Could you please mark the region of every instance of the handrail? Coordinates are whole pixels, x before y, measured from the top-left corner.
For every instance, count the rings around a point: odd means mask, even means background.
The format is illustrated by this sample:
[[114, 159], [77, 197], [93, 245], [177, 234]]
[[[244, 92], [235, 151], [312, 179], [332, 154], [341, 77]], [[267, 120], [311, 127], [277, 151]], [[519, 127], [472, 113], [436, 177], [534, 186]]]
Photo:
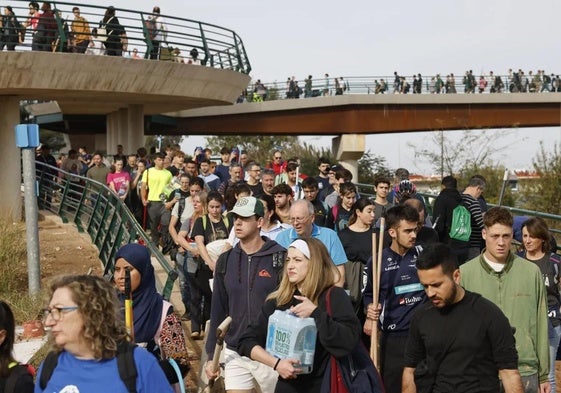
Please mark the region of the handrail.
[[[561, 215], [557, 215], [553, 214], [526, 209], [517, 208], [503, 205], [502, 207], [506, 208], [514, 215], [518, 215], [535, 217], [539, 217], [557, 222], [561, 222]], [[434, 200], [439, 196], [436, 194], [416, 191], [422, 197], [429, 217], [432, 217], [432, 211]], [[361, 197], [365, 197], [373, 199], [375, 198], [375, 194], [373, 194], [373, 185], [361, 183], [355, 183], [356, 186]], [[549, 232], [556, 234], [561, 234], [561, 229], [558, 229], [550, 227]], [[491, 203], [486, 203], [491, 207], [499, 206], [498, 205]], [[556, 251], [561, 251], [561, 244], [559, 244]]]
[[[225, 69], [229, 69], [247, 74], [251, 73], [251, 67], [241, 39], [233, 30], [204, 22], [162, 14], [166, 31], [166, 38], [160, 45], [159, 61], [175, 61], [182, 60], [186, 63], [191, 59], [189, 54], [192, 49], [197, 49], [202, 65]], [[124, 53], [124, 57], [131, 57], [132, 49], [136, 48], [142, 59], [149, 59], [153, 48], [153, 42], [150, 38], [145, 21], [153, 14], [148, 11], [143, 11], [115, 8], [115, 14], [126, 31], [128, 47]], [[69, 29], [73, 20], [72, 13], [72, 7], [79, 7], [81, 16], [87, 20], [90, 28], [98, 27], [107, 7], [99, 5], [57, 1], [51, 2], [53, 11], [58, 10], [62, 17], [55, 13], [55, 17], [57, 24], [57, 30], [52, 32], [55, 40], [58, 35], [60, 39], [54, 51], [59, 52], [68, 52], [68, 39], [64, 27], [65, 22]], [[23, 24], [28, 18], [28, 0], [13, 0], [11, 3], [13, 11], [19, 22]], [[28, 27], [25, 36], [25, 42], [16, 46], [17, 50], [27, 51], [32, 49], [33, 31]], [[181, 54], [173, 53], [177, 48]]]
[[[261, 97], [264, 101], [300, 98], [311, 98], [323, 96], [325, 90], [327, 96], [336, 95], [335, 80], [342, 77], [335, 75], [328, 77], [329, 81], [326, 85], [325, 78], [311, 79], [311, 89], [307, 92], [305, 86], [307, 80], [295, 80], [301, 90], [296, 96], [289, 91], [288, 81], [263, 82], [262, 84], [267, 90], [267, 96]], [[556, 82], [558, 87], [554, 88], [554, 78], [546, 85], [543, 79], [539, 81], [533, 80], [535, 76], [526, 77], [528, 83], [524, 86], [511, 75], [494, 75], [501, 78], [501, 85], [492, 91], [492, 83], [491, 76], [484, 75], [487, 84], [483, 92], [484, 94], [523, 93], [538, 93], [546, 91], [554, 91], [561, 92], [561, 81]], [[342, 76], [346, 88], [343, 92], [344, 95], [353, 94], [367, 95], [372, 94], [394, 94], [394, 76], [346, 76]], [[420, 94], [480, 94], [478, 84], [481, 75], [476, 75], [476, 84], [469, 93], [462, 76], [453, 76], [454, 90], [442, 86], [440, 93], [436, 93], [436, 89], [431, 81], [432, 76], [422, 76], [422, 82], [420, 86]], [[253, 85], [249, 85], [246, 100], [248, 102], [255, 102], [257, 81]], [[413, 94], [413, 77], [403, 77], [410, 87], [407, 94]], [[382, 91], [376, 86], [383, 80], [386, 85], [386, 90]], [[442, 76], [442, 80], [446, 84], [446, 76]]]
[[170, 298], [174, 282], [177, 278], [178, 274], [165, 257], [152, 242], [127, 207], [116, 194], [105, 185], [94, 180], [67, 172], [36, 160], [36, 175], [39, 188], [38, 204], [40, 209], [48, 210], [60, 216], [64, 222], [73, 222], [80, 232], [87, 232], [99, 251], [99, 257], [104, 266], [104, 274], [113, 273], [114, 269], [113, 259], [118, 249], [123, 245], [135, 242], [144, 244], [166, 272], [167, 276], [164, 286], [161, 290], [165, 300]]

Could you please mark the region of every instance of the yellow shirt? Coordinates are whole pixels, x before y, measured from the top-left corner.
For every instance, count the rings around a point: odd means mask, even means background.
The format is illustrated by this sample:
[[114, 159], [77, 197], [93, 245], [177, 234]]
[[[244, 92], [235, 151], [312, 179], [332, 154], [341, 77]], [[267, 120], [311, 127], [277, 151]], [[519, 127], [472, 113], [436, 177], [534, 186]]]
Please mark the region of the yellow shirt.
[[77, 16], [73, 21], [71, 25], [71, 30], [75, 36], [76, 44], [90, 39], [90, 33], [91, 35], [89, 24], [87, 20], [81, 16]]

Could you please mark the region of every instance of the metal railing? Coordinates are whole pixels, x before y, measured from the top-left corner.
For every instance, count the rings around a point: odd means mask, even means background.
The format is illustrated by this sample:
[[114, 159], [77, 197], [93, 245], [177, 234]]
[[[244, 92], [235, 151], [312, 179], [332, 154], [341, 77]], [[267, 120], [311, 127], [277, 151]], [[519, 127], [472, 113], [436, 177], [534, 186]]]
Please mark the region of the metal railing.
[[[161, 14], [165, 28], [165, 39], [160, 43], [159, 60], [164, 61], [182, 61], [186, 63], [192, 59], [189, 54], [192, 49], [196, 49], [202, 65], [216, 68], [233, 70], [247, 74], [251, 72], [251, 66], [241, 38], [232, 30], [208, 23]], [[81, 16], [85, 18], [88, 22], [90, 29], [99, 28], [107, 7], [89, 4], [52, 1], [51, 5], [55, 15], [57, 28], [48, 30], [48, 35], [53, 42], [47, 49], [58, 52], [72, 52], [72, 42], [71, 25], [73, 20], [72, 7], [79, 7]], [[149, 59], [153, 48], [153, 41], [150, 37], [146, 21], [152, 17], [152, 13], [125, 9], [115, 8], [115, 15], [125, 30], [128, 44], [123, 56], [132, 57], [134, 48], [138, 51], [140, 58]], [[19, 23], [24, 24], [30, 19], [28, 4], [29, 0], [12, 0], [10, 4]], [[16, 50], [32, 50], [34, 29], [30, 26], [26, 29], [24, 42], [16, 44]]]
[[114, 272], [114, 257], [118, 249], [125, 244], [136, 242], [146, 245], [152, 256], [156, 258], [168, 276], [161, 291], [165, 299], [170, 298], [174, 282], [178, 276], [177, 272], [150, 239], [127, 207], [116, 194], [105, 185], [91, 179], [66, 172], [42, 162], [36, 161], [36, 173], [38, 184], [38, 200], [39, 208], [50, 211], [60, 216], [64, 222], [71, 222], [75, 224], [80, 232], [87, 232], [99, 252], [99, 257], [104, 266], [104, 275]]
[[[436, 81], [432, 76], [423, 75], [421, 83], [417, 85], [418, 89], [414, 91], [414, 77], [403, 77], [406, 84], [402, 83], [394, 87], [394, 75], [390, 76], [342, 76], [343, 95], [354, 94], [454, 94], [480, 94], [479, 83], [480, 75], [476, 76], [475, 85], [466, 85], [463, 76], [450, 76], [448, 84], [446, 76], [442, 76], [442, 85], [438, 89]], [[286, 99], [311, 98], [325, 96], [332, 96], [337, 94], [335, 83], [335, 79], [341, 80], [339, 76], [330, 77], [327, 82], [325, 78], [311, 79], [311, 88], [306, 89], [306, 80], [296, 80], [297, 88], [290, 89], [290, 80], [261, 83], [262, 87], [256, 82], [249, 86], [245, 97], [241, 97], [239, 101], [253, 102]], [[538, 81], [533, 75], [521, 80], [510, 75], [498, 75], [500, 82], [493, 86], [492, 76], [483, 75], [487, 83], [482, 90], [483, 94], [496, 93], [522, 93], [561, 92], [561, 82], [558, 75], [547, 75], [550, 80], [546, 83], [544, 76]]]
[[[503, 207], [509, 210], [513, 215], [518, 216], [540, 217], [546, 220], [549, 220], [555, 223], [561, 223], [561, 216], [553, 214], [531, 210], [512, 207], [503, 205]], [[423, 199], [426, 208], [427, 214], [432, 219], [434, 202], [438, 195], [436, 194], [421, 192], [417, 192]], [[373, 185], [361, 183], [354, 183], [357, 187], [359, 194], [363, 197], [374, 199], [375, 195], [373, 192]], [[561, 236], [561, 229], [556, 228], [549, 224], [549, 231], [554, 235]], [[561, 244], [558, 244], [557, 251], [559, 254], [561, 250]], [[488, 203], [489, 207], [499, 206], [496, 204]]]

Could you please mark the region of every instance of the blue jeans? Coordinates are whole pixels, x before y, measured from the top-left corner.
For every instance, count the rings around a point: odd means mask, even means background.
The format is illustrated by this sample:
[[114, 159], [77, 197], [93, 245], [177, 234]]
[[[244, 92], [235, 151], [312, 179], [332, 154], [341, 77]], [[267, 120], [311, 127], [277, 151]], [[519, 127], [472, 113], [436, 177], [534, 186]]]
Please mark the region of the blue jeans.
[[561, 339], [561, 325], [554, 327], [550, 326], [549, 331], [549, 344], [550, 360], [550, 364], [549, 379], [551, 387], [551, 391], [552, 393], [556, 392], [555, 367], [556, 356], [557, 352]]
[[176, 270], [178, 274], [178, 279], [181, 296], [182, 301], [185, 307], [185, 311], [188, 313], [190, 312], [191, 302], [191, 295], [188, 277], [187, 276], [187, 262], [189, 258], [193, 259], [192, 254], [186, 251], [182, 254], [177, 252], [176, 261]]

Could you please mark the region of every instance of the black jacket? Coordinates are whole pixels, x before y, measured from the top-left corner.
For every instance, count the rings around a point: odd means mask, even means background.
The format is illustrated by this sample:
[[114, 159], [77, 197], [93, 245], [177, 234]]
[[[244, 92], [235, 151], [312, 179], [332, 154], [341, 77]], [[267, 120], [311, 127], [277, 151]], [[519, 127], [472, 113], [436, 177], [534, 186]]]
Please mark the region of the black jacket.
[[448, 244], [450, 240], [449, 233], [451, 228], [453, 212], [454, 208], [460, 204], [462, 200], [461, 193], [456, 189], [444, 188], [438, 196], [435, 201], [433, 212], [433, 222], [437, 222], [435, 228], [441, 242]]

